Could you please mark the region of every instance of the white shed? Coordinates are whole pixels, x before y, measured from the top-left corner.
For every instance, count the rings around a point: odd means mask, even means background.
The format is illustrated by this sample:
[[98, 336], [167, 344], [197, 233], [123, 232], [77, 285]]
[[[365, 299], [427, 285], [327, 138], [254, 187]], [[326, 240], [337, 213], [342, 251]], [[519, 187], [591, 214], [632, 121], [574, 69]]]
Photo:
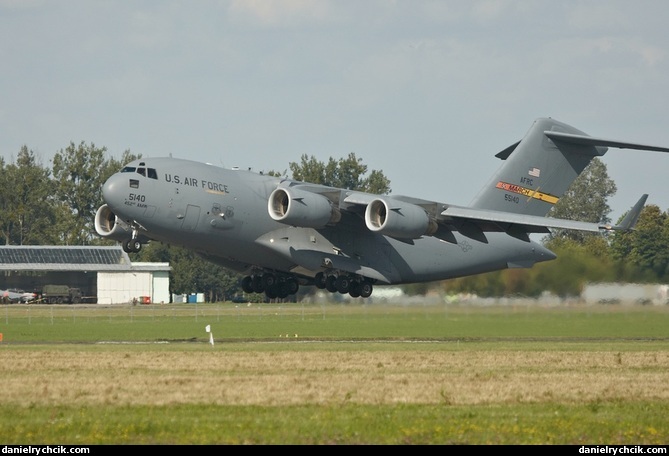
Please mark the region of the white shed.
[[170, 303], [169, 282], [169, 263], [132, 263], [131, 271], [98, 272], [98, 304], [112, 304], [136, 302], [140, 304], [157, 303]]

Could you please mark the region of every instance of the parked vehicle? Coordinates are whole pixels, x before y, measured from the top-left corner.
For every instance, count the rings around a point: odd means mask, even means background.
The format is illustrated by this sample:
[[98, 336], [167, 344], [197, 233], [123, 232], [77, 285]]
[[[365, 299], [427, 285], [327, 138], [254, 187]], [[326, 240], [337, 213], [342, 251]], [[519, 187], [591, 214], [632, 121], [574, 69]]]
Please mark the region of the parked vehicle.
[[7, 304], [10, 303], [28, 303], [34, 301], [37, 297], [36, 293], [28, 292], [23, 291], [25, 290], [13, 289], [8, 289], [6, 290], [0, 290], [0, 302]]
[[82, 294], [80, 289], [71, 287], [67, 285], [62, 285], [50, 284], [44, 286], [42, 290], [42, 301], [49, 304], [59, 304], [63, 303], [72, 304], [80, 303], [82, 300]]

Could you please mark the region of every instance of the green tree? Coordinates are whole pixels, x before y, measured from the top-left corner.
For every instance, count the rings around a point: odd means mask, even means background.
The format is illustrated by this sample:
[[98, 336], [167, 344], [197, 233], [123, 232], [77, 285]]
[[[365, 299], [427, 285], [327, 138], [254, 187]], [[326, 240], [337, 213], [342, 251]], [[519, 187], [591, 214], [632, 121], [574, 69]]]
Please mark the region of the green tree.
[[628, 280], [655, 281], [661, 281], [669, 279], [669, 215], [662, 212], [657, 205], [648, 205], [642, 209], [638, 222], [633, 231], [627, 232], [616, 232], [612, 238], [611, 245], [612, 256], [627, 266], [624, 270]]
[[[552, 217], [596, 223], [610, 223], [609, 215], [611, 210], [607, 202], [609, 197], [615, 194], [617, 189], [613, 180], [609, 178], [606, 166], [599, 158], [595, 158], [575, 180], [556, 205], [551, 210], [548, 215]], [[589, 237], [596, 236], [600, 234], [588, 232], [571, 230], [554, 229], [547, 239], [566, 238], [582, 242]]]
[[7, 165], [3, 157], [0, 158], [0, 233], [2, 236], [2, 245], [13, 245], [13, 235], [14, 227], [18, 225], [17, 218], [16, 204], [14, 200], [12, 189], [15, 185], [17, 177], [16, 169], [16, 165]]
[[313, 156], [302, 155], [300, 163], [291, 162], [289, 166], [293, 179], [306, 182], [351, 190], [362, 191], [377, 194], [390, 194], [390, 181], [383, 175], [382, 171], [373, 170], [369, 176], [365, 177], [368, 168], [354, 153], [350, 153], [348, 157], [337, 160], [330, 157], [327, 163], [320, 162]]
[[60, 205], [58, 225], [61, 231], [60, 243], [67, 245], [84, 245], [91, 244], [96, 237], [94, 233], [94, 217], [101, 199], [101, 187], [103, 182], [100, 170], [105, 161], [106, 148], [98, 148], [92, 143], [87, 145], [82, 141], [78, 146], [71, 142], [67, 148], [56, 153], [53, 159], [53, 173], [56, 185], [56, 199]]
[[0, 164], [0, 173], [2, 177], [2, 184], [0, 190], [0, 230], [5, 244], [27, 245], [48, 244], [55, 240], [53, 227], [55, 219], [55, 213], [53, 209], [53, 188], [49, 170], [41, 165], [33, 151], [28, 149], [25, 145], [20, 149], [15, 162], [6, 166], [4, 159]]

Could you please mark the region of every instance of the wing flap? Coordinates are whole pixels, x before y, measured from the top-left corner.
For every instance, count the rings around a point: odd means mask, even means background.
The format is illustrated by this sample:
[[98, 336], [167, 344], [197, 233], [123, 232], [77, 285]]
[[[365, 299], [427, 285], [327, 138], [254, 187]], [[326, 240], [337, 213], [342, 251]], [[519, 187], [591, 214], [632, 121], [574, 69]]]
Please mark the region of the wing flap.
[[447, 219], [464, 219], [475, 222], [479, 225], [484, 225], [492, 223], [499, 225], [519, 225], [527, 228], [528, 232], [536, 232], [535, 228], [556, 228], [595, 232], [612, 229], [611, 225], [605, 225], [594, 223], [552, 218], [548, 217], [517, 214], [498, 211], [474, 209], [472, 208], [451, 206], [441, 212], [441, 216]]

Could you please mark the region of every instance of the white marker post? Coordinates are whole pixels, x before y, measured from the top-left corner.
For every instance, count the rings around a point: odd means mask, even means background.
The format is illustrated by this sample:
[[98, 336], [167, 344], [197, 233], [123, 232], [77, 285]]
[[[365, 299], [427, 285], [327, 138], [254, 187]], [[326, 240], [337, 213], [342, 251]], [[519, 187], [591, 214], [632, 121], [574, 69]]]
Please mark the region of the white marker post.
[[210, 325], [207, 325], [205, 329], [207, 333], [209, 333], [210, 336], [209, 341], [212, 346], [214, 346], [214, 341], [213, 334], [211, 331]]

